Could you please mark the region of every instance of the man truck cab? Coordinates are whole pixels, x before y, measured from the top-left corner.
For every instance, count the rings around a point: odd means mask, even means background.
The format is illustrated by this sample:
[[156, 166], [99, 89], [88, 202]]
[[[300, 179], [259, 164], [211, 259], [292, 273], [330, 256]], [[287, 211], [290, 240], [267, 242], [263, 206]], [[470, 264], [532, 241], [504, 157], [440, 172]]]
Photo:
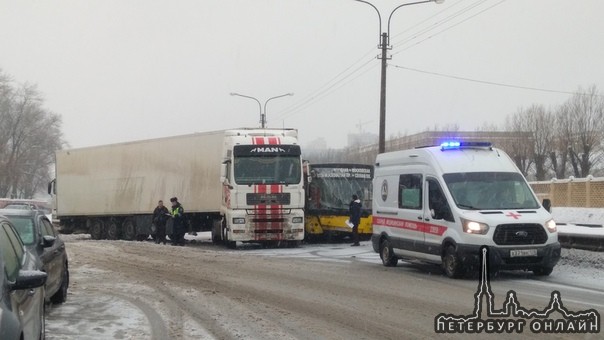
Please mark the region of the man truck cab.
[[373, 187], [373, 229], [372, 242], [374, 250], [379, 253], [384, 266], [396, 266], [398, 259], [411, 259], [441, 264], [448, 277], [459, 277], [468, 272], [479, 268], [479, 250], [481, 246], [489, 246], [490, 266], [493, 270], [504, 269], [532, 270], [536, 275], [549, 275], [560, 258], [560, 249], [556, 226], [548, 211], [541, 206], [521, 173], [507, 154], [488, 143], [445, 142], [440, 146], [384, 153], [377, 156]]

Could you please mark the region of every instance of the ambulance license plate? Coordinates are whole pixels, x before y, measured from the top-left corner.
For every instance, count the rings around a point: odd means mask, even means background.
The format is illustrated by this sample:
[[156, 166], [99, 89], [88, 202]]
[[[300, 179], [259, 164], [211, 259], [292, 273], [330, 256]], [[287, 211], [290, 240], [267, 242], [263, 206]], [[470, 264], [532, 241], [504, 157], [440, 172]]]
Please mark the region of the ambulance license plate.
[[537, 249], [522, 249], [518, 250], [510, 250], [510, 257], [528, 257], [537, 256]]

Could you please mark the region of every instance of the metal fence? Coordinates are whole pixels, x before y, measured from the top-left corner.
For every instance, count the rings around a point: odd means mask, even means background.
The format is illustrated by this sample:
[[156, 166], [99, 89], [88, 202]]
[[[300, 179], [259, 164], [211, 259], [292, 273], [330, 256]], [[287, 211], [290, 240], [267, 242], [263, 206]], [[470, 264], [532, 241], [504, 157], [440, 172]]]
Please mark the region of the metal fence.
[[590, 177], [586, 178], [573, 178], [561, 180], [534, 182], [529, 183], [541, 201], [546, 198], [551, 200], [552, 206], [557, 207], [573, 207], [596, 208], [604, 208], [604, 177]]

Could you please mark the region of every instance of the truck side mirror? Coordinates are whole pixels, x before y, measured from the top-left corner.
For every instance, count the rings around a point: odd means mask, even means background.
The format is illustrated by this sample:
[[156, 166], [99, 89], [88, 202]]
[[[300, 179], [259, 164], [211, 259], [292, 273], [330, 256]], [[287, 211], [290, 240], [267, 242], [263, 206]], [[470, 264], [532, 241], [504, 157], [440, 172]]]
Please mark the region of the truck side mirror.
[[545, 209], [549, 212], [551, 212], [551, 200], [549, 199], [543, 199], [542, 205], [544, 208]]

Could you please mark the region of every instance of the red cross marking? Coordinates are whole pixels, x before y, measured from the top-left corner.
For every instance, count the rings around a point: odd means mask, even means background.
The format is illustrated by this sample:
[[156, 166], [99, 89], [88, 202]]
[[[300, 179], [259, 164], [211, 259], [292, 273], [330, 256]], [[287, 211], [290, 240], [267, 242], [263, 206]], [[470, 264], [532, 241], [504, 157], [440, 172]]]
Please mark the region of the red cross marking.
[[504, 216], [510, 217], [516, 219], [517, 219], [522, 216], [521, 214], [517, 214], [512, 212], [509, 213]]

